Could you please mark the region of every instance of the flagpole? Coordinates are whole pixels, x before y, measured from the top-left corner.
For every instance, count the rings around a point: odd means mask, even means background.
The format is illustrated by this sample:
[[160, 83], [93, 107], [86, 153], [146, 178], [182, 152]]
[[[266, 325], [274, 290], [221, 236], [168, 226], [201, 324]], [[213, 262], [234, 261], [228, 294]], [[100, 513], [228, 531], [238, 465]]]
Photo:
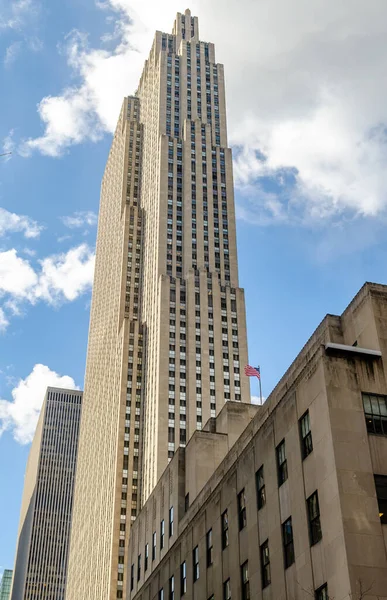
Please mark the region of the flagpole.
[[260, 398], [260, 405], [262, 405], [262, 393], [261, 376], [261, 371], [259, 366], [259, 374], [260, 372], [259, 381]]

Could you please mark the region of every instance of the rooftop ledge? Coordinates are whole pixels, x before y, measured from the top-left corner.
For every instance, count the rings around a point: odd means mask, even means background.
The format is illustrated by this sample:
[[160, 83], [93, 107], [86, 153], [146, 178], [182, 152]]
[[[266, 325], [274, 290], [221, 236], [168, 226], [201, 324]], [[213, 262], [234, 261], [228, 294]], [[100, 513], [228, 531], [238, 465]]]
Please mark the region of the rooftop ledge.
[[351, 346], [342, 344], [332, 343], [330, 342], [325, 344], [325, 349], [327, 353], [342, 352], [346, 352], [355, 355], [360, 355], [377, 358], [382, 356], [381, 351], [364, 348], [361, 348], [357, 346]]

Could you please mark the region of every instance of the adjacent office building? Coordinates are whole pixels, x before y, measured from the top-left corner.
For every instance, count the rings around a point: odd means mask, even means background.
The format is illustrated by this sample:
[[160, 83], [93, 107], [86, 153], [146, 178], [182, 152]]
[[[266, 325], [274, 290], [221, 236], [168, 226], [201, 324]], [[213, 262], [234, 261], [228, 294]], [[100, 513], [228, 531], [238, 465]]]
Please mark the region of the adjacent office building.
[[0, 600], [8, 600], [10, 599], [10, 595], [12, 579], [12, 570], [9, 570], [5, 569], [3, 573], [2, 578], [0, 582]]
[[102, 183], [95, 270], [71, 542], [67, 600], [113, 600], [124, 597], [127, 576], [126, 553], [132, 523], [177, 449], [184, 448], [194, 431], [219, 413], [227, 400], [250, 402], [249, 380], [240, 374], [247, 361], [247, 346], [244, 295], [238, 284], [232, 158], [227, 139], [224, 75], [223, 66], [215, 62], [214, 44], [199, 41], [198, 19], [187, 12], [177, 15], [172, 34], [157, 32], [135, 96], [124, 99]]
[[11, 597], [12, 600], [64, 600], [72, 513], [74, 481], [76, 468], [79, 427], [81, 414], [82, 392], [48, 387], [32, 444], [26, 469]]
[[128, 554], [128, 600], [175, 600], [179, 598], [203, 600], [255, 599], [260, 600], [361, 600], [387, 600], [387, 286], [366, 283], [341, 316], [326, 316], [264, 404], [258, 407], [234, 402], [227, 403], [219, 414], [193, 435], [185, 448], [179, 448], [133, 524]]

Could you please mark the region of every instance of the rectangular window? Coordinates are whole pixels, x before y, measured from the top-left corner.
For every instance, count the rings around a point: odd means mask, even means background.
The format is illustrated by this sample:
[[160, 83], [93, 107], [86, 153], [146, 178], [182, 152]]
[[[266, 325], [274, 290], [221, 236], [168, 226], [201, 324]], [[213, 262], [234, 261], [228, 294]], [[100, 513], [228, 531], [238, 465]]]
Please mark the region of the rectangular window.
[[378, 502], [379, 512], [379, 516], [382, 524], [387, 524], [387, 476], [383, 475], [374, 475], [376, 491], [376, 494]]
[[257, 502], [258, 510], [262, 508], [265, 505], [266, 501], [265, 491], [264, 476], [264, 468], [262, 465], [259, 470], [256, 473], [256, 482]]
[[156, 531], [154, 531], [152, 537], [152, 561], [154, 561], [156, 557]]
[[387, 436], [387, 396], [382, 395], [378, 395], [362, 394], [363, 404], [367, 428], [368, 433]]
[[149, 553], [149, 545], [148, 542], [145, 546], [145, 550], [144, 554], [145, 558], [144, 563], [144, 571], [147, 571], [148, 567]]
[[164, 543], [165, 527], [164, 518], [160, 523], [160, 549], [161, 551], [164, 547]]
[[292, 525], [292, 521], [291, 517], [285, 521], [282, 525], [283, 548], [284, 550], [284, 560], [285, 568], [290, 567], [294, 562], [294, 546]]
[[238, 495], [238, 514], [239, 530], [242, 530], [246, 525], [246, 506], [245, 491], [243, 488], [242, 490]]
[[193, 551], [193, 581], [196, 582], [199, 578], [199, 551], [198, 546], [196, 546]]
[[268, 540], [267, 540], [260, 546], [261, 570], [262, 588], [267, 587], [271, 582], [270, 559]]
[[138, 555], [137, 576], [137, 581], [139, 581], [141, 577], [141, 555], [142, 554]]
[[313, 450], [312, 436], [310, 428], [310, 424], [309, 411], [305, 411], [307, 412], [301, 417], [300, 421], [300, 425], [301, 447], [303, 461]]
[[320, 519], [319, 504], [318, 497], [318, 493], [316, 490], [307, 500], [310, 541], [311, 545], [318, 543], [322, 537], [322, 533]]
[[174, 531], [174, 512], [173, 505], [169, 510], [169, 537], [171, 537], [173, 535]]
[[159, 591], [158, 598], [158, 600], [164, 600], [164, 591], [162, 587]]
[[185, 561], [181, 564], [180, 569], [180, 595], [182, 596], [186, 593], [187, 589], [187, 576], [186, 565], [186, 561]]
[[242, 600], [250, 600], [250, 589], [249, 584], [248, 565], [248, 561], [247, 561], [242, 565], [241, 569], [241, 573], [242, 593]]
[[169, 580], [169, 600], [174, 600], [175, 596], [174, 591], [174, 575], [172, 575]]
[[222, 533], [222, 549], [224, 550], [229, 545], [228, 516], [228, 512], [226, 509], [222, 515], [221, 519]]
[[212, 528], [207, 532], [206, 537], [206, 551], [207, 567], [211, 566], [213, 563], [213, 545]]
[[134, 564], [132, 564], [131, 567], [131, 582], [130, 586], [131, 592], [134, 588]]
[[223, 600], [231, 600], [231, 590], [230, 579], [227, 579], [223, 584]]
[[319, 588], [315, 591], [315, 600], [329, 600], [328, 592], [328, 588], [326, 582], [324, 585]]
[[277, 459], [278, 481], [278, 485], [280, 486], [286, 481], [288, 477], [287, 462], [285, 451], [285, 439], [276, 448]]

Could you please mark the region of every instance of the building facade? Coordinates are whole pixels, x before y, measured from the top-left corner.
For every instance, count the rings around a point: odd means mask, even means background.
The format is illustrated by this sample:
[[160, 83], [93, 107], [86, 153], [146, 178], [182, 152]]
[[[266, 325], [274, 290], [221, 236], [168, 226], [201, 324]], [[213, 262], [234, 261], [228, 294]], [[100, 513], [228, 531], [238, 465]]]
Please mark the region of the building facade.
[[0, 584], [0, 600], [9, 600], [10, 598], [11, 587], [12, 581], [12, 570], [9, 570], [5, 569], [3, 573], [2, 578]]
[[66, 582], [73, 499], [82, 398], [82, 392], [48, 387], [28, 459], [25, 477], [15, 563], [11, 596], [12, 600], [64, 600]]
[[177, 452], [142, 509], [133, 526], [128, 553], [128, 600], [175, 600], [179, 598], [202, 600], [256, 599], [261, 600], [387, 600], [387, 286], [366, 283], [341, 316], [327, 315], [261, 408], [231, 402], [191, 438], [186, 448]]
[[247, 361], [247, 347], [244, 294], [238, 286], [235, 217], [231, 150], [227, 146], [225, 95], [223, 66], [215, 62], [214, 44], [199, 41], [198, 20], [187, 11], [177, 15], [172, 34], [157, 32], [135, 96], [125, 98], [114, 137], [102, 184], [88, 350], [70, 556], [67, 600], [111, 600], [123, 597], [126, 584], [126, 552], [131, 524], [179, 446], [184, 447], [195, 430], [220, 411], [226, 400], [250, 402], [249, 381], [239, 376]]

